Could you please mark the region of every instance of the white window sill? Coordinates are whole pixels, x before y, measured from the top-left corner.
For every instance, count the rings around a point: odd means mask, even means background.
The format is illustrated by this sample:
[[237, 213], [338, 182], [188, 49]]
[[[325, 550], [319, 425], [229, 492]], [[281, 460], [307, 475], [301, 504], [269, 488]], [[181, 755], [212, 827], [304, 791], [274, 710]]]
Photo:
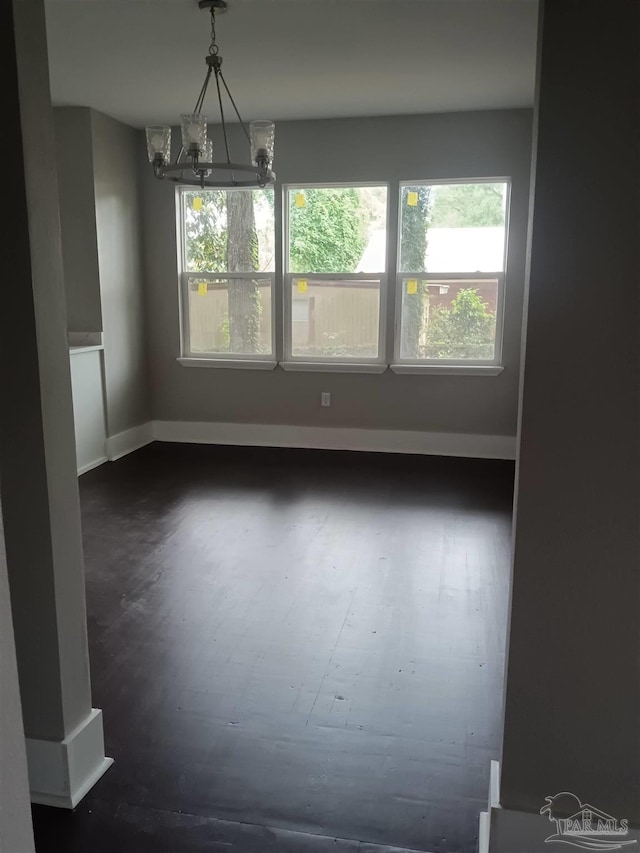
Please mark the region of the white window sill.
[[387, 371], [388, 364], [374, 363], [322, 362], [280, 362], [280, 367], [286, 371], [315, 372], [354, 373], [371, 373], [380, 374]]
[[272, 370], [278, 366], [288, 372], [358, 373], [383, 374], [389, 367], [395, 374], [478, 376], [497, 376], [505, 369], [498, 365], [446, 365], [424, 364], [398, 364], [331, 362], [279, 362], [271, 360], [215, 358], [180, 357], [176, 359], [183, 367], [261, 370]]
[[391, 364], [390, 369], [397, 374], [451, 375], [468, 376], [497, 376], [505, 369], [499, 365], [457, 365], [411, 364], [407, 363], [405, 364]]
[[242, 359], [212, 358], [180, 357], [176, 360], [184, 367], [212, 368], [250, 369], [255, 370], [272, 370], [277, 366], [277, 362], [272, 360]]

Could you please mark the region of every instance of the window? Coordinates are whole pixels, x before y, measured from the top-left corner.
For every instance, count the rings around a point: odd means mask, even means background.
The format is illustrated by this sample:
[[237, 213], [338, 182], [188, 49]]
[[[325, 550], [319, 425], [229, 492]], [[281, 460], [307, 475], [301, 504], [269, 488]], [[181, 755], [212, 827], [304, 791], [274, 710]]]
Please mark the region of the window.
[[182, 264], [181, 273], [183, 356], [198, 358], [268, 361], [274, 359], [273, 304], [275, 246], [274, 229], [274, 195], [272, 189], [196, 190], [181, 188], [179, 194], [182, 231]]
[[395, 360], [399, 363], [498, 364], [500, 359], [507, 217], [509, 186], [508, 182], [478, 181], [471, 183], [424, 183], [402, 184], [400, 188], [399, 243], [397, 283], [399, 331], [396, 342]]
[[[390, 363], [392, 371], [403, 373], [464, 371], [494, 375], [500, 372], [510, 183], [507, 179], [420, 181], [395, 184], [398, 201], [397, 231], [388, 229], [388, 184], [287, 185], [283, 188], [282, 229], [275, 229], [274, 189], [197, 189], [182, 186], [178, 191], [182, 259], [180, 273], [183, 363], [272, 369], [279, 361], [284, 369], [383, 372]], [[395, 301], [387, 290], [389, 273], [395, 289]], [[389, 249], [396, 270], [388, 270]]]
[[285, 193], [285, 357], [286, 362], [384, 363], [384, 349], [386, 262], [387, 186], [335, 186], [287, 186]]

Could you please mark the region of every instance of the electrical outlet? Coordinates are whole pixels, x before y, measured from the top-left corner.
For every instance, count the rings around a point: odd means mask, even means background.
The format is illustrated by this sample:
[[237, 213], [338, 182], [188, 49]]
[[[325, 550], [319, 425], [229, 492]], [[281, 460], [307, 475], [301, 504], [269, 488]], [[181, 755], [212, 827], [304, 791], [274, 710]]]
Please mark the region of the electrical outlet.
[[321, 392], [321, 407], [331, 407], [331, 396], [330, 392]]

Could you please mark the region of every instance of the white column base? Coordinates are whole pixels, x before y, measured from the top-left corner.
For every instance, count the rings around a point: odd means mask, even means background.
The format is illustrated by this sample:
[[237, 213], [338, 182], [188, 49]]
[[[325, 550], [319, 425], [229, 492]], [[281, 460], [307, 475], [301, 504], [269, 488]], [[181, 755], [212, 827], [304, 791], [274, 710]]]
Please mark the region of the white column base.
[[555, 822], [550, 821], [547, 815], [503, 809], [500, 805], [500, 763], [492, 760], [491, 769], [488, 811], [480, 813], [478, 852], [483, 853], [558, 853], [567, 849], [568, 845], [580, 849], [624, 850], [628, 847], [630, 851], [639, 851], [640, 829], [629, 827], [627, 834], [604, 836], [604, 842], [609, 841], [611, 846], [590, 847], [586, 844], [575, 843], [580, 839], [546, 841], [556, 833]]
[[26, 744], [31, 802], [39, 804], [69, 809], [75, 808], [93, 786], [113, 763], [113, 759], [105, 757], [102, 718], [101, 710], [93, 708], [88, 717], [61, 742], [26, 738]]

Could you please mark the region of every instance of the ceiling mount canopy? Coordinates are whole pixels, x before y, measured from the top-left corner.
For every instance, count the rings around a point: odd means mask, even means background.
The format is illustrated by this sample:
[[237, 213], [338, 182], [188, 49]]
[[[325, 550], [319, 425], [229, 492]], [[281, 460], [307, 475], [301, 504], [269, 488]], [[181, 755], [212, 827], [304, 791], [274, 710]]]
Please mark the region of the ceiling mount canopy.
[[[199, 8], [209, 10], [211, 18], [211, 43], [205, 61], [208, 68], [193, 112], [180, 115], [182, 144], [175, 161], [171, 163], [171, 127], [162, 125], [147, 126], [146, 131], [148, 156], [156, 178], [161, 179], [167, 178], [177, 183], [205, 187], [229, 188], [236, 187], [262, 187], [275, 182], [275, 174], [272, 170], [275, 126], [272, 121], [252, 121], [247, 130], [222, 71], [222, 60], [216, 40], [216, 15], [226, 11], [227, 7], [225, 0], [199, 0]], [[217, 102], [224, 143], [225, 160], [214, 161], [213, 141], [208, 137], [207, 119], [202, 110], [212, 75], [216, 82]], [[225, 118], [223, 92], [230, 103], [242, 129], [250, 150], [250, 162], [242, 163], [232, 162]]]
[[227, 11], [227, 4], [226, 0], [199, 0], [199, 4], [200, 9], [209, 9], [213, 8], [217, 10], [219, 14]]

